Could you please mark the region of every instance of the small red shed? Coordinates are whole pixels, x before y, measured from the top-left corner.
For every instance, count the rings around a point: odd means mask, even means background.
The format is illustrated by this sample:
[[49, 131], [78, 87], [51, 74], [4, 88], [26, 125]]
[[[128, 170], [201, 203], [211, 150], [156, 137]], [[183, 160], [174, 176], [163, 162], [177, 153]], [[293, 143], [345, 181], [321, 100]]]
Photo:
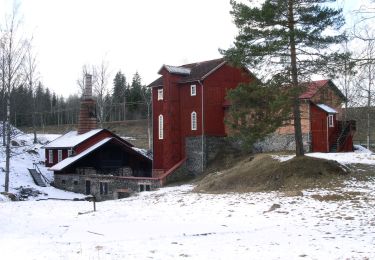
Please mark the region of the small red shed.
[[338, 124], [336, 118], [337, 111], [330, 107], [324, 104], [316, 104], [312, 103], [310, 107], [311, 123], [311, 129], [312, 141], [311, 139], [313, 152], [329, 152], [334, 145], [338, 128]]

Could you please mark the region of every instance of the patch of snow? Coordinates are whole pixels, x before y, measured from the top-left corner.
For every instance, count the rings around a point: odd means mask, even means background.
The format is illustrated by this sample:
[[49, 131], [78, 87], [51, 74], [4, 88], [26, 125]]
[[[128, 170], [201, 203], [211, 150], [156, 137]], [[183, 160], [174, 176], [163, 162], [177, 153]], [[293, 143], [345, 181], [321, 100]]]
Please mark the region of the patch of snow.
[[[375, 154], [374, 154], [370, 151], [362, 147], [363, 148], [360, 148], [354, 152], [329, 153], [307, 153], [304, 155], [312, 157], [325, 159], [330, 160], [334, 160], [341, 164], [345, 165], [350, 164], [366, 164], [375, 165]], [[295, 157], [295, 155], [272, 155], [272, 158], [283, 162], [291, 159]]]
[[323, 104], [317, 104], [317, 106], [323, 110], [328, 113], [339, 113], [334, 109], [332, 108], [327, 105]]
[[270, 157], [274, 159], [282, 162], [287, 161], [293, 158], [294, 157], [296, 156], [294, 155], [273, 155]]
[[132, 147], [134, 150], [148, 158], [152, 160], [152, 153], [149, 151], [145, 149], [134, 147]]
[[104, 129], [95, 129], [83, 134], [78, 134], [78, 132], [76, 131], [71, 131], [61, 136], [44, 146], [46, 148], [66, 148], [73, 147], [103, 130]]
[[372, 151], [361, 145], [354, 145], [354, 149], [356, 153], [372, 153]]

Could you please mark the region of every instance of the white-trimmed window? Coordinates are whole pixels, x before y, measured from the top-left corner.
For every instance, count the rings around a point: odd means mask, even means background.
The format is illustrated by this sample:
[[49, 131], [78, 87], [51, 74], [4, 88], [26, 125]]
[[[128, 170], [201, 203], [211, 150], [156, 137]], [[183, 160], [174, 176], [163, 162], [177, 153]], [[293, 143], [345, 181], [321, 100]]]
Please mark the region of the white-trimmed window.
[[191, 96], [196, 96], [196, 85], [191, 85], [190, 88], [191, 92]]
[[68, 149], [67, 155], [68, 157], [72, 156], [73, 152], [73, 150], [72, 149]]
[[161, 140], [163, 139], [163, 115], [159, 115], [158, 122], [159, 123], [158, 126], [159, 134], [158, 132], [159, 140]]
[[191, 114], [191, 130], [197, 130], [197, 114], [194, 110]]
[[157, 101], [158, 100], [163, 100], [163, 89], [158, 89], [157, 93], [158, 95]]
[[107, 195], [108, 193], [108, 183], [106, 182], [99, 182], [100, 194], [103, 195]]
[[328, 121], [329, 127], [334, 127], [334, 116], [333, 115], [329, 115], [328, 117]]
[[58, 162], [62, 161], [62, 150], [58, 150]]
[[48, 163], [53, 163], [53, 150], [48, 150]]

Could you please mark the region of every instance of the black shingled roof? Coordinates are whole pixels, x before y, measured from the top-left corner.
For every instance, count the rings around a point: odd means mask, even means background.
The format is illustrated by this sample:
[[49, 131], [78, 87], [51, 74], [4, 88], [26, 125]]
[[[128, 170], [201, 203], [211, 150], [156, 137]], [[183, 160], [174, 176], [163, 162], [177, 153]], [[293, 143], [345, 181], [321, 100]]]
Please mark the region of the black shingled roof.
[[[200, 62], [188, 64], [186, 64], [179, 67], [183, 67], [191, 69], [190, 75], [182, 76], [180, 81], [177, 83], [183, 83], [192, 82], [200, 80], [203, 80], [203, 76], [204, 77], [224, 62], [223, 58], [212, 60]], [[148, 87], [155, 87], [162, 86], [163, 84], [163, 80], [162, 76], [157, 79], [148, 85]]]

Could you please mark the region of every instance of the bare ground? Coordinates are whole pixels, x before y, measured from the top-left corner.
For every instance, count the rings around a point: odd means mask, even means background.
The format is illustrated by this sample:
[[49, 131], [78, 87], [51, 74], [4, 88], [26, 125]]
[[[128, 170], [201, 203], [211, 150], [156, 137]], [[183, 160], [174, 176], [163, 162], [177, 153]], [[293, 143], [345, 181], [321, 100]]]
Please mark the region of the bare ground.
[[[242, 192], [283, 191], [287, 194], [292, 195], [298, 195], [300, 191], [305, 189], [324, 188], [330, 189], [342, 186], [344, 181], [351, 179], [363, 180], [374, 177], [374, 167], [362, 165], [352, 165], [349, 167], [344, 166], [334, 161], [315, 158], [306, 156], [300, 157], [296, 157], [290, 160], [283, 162], [273, 159], [270, 154], [261, 154], [254, 156], [244, 156], [237, 162], [226, 168], [211, 167], [204, 177], [196, 180], [196, 192], [220, 193], [231, 192]], [[324, 200], [335, 199], [326, 197], [320, 199]]]

